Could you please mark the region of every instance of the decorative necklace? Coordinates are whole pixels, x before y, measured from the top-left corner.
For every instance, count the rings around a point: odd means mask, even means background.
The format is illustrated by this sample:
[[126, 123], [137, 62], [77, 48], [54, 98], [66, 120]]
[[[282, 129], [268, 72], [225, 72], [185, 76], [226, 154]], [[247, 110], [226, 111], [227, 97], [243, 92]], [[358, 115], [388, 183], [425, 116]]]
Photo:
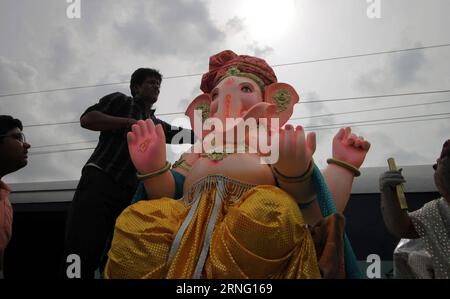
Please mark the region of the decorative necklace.
[[[203, 153], [199, 155], [202, 157], [206, 157], [209, 159], [213, 161], [220, 161], [222, 160], [229, 155], [238, 153], [242, 153], [242, 152], [237, 152], [235, 149], [235, 145], [228, 145], [223, 148], [223, 151], [216, 151], [216, 149], [213, 149], [213, 151], [209, 153]], [[243, 152], [244, 153], [249, 153], [250, 146], [246, 145], [245, 146], [245, 152]]]

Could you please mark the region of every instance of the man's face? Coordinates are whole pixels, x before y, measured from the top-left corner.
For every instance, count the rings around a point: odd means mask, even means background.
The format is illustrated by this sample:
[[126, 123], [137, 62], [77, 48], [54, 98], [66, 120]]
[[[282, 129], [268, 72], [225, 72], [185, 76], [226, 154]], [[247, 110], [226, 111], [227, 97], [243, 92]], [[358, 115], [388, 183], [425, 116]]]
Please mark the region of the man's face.
[[28, 150], [30, 146], [26, 141], [22, 140], [21, 130], [19, 128], [15, 128], [2, 135], [6, 135], [5, 137], [1, 137], [0, 146], [0, 163], [2, 171], [6, 172], [5, 174], [13, 172], [27, 165], [27, 157]]
[[147, 77], [144, 82], [136, 87], [136, 96], [138, 96], [153, 103], [157, 101], [160, 91], [160, 85], [161, 83], [158, 78], [152, 77]]
[[432, 165], [435, 170], [434, 177], [435, 184], [440, 194], [444, 196], [446, 199], [450, 199], [450, 159], [448, 155], [444, 155], [444, 156], [437, 159], [436, 164]]

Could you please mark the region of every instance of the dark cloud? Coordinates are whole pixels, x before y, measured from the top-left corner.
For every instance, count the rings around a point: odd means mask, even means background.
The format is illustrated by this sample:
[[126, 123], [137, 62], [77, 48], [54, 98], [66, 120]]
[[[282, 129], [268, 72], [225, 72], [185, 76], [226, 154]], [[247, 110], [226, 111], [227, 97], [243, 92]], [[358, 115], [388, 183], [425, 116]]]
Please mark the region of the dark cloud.
[[3, 94], [14, 93], [26, 91], [30, 90], [35, 88], [35, 81], [38, 73], [37, 70], [24, 61], [12, 61], [4, 57], [0, 56], [0, 93]]
[[[33, 67], [24, 61], [13, 61], [3, 57], [0, 57], [0, 93], [7, 94], [24, 92], [37, 89], [38, 71]], [[27, 99], [35, 99], [40, 97], [36, 93], [33, 97], [24, 95], [16, 96], [12, 96], [0, 98], [0, 114], [10, 114], [17, 118], [21, 119], [24, 124], [33, 119], [35, 119], [36, 109], [39, 105], [36, 101], [27, 101]]]
[[239, 33], [245, 30], [245, 19], [235, 16], [227, 21], [226, 26], [228, 32], [237, 33]]
[[[394, 158], [400, 162], [405, 165], [416, 165], [421, 164], [422, 161], [427, 161], [427, 155], [418, 152], [417, 148], [411, 147], [402, 147], [402, 143], [401, 143], [391, 134], [382, 133], [381, 129], [377, 131], [372, 131], [369, 136], [365, 136], [372, 144], [369, 155], [377, 155], [381, 161], [386, 161], [390, 157]], [[380, 128], [388, 128], [390, 127], [384, 126], [380, 126]], [[386, 132], [390, 132], [387, 129]]]
[[254, 54], [251, 54], [257, 57], [263, 57], [268, 56], [274, 52], [274, 50], [272, 47], [265, 45], [262, 46], [257, 43], [259, 42], [254, 41], [253, 43], [248, 45], [247, 48]]
[[390, 61], [394, 75], [397, 79], [397, 84], [404, 85], [409, 83], [420, 79], [419, 75], [422, 67], [426, 61], [423, 51], [412, 51], [402, 54], [404, 55], [399, 55], [395, 58], [391, 59]]
[[396, 89], [415, 83], [421, 80], [420, 74], [426, 61], [423, 51], [410, 51], [410, 52], [391, 54], [387, 57], [383, 66], [383, 67], [374, 69], [362, 75], [357, 79], [356, 84], [357, 88], [365, 91], [374, 92]]
[[56, 31], [53, 39], [52, 40], [52, 44], [47, 54], [48, 68], [45, 70], [50, 74], [58, 74], [57, 78], [61, 79], [65, 79], [66, 82], [72, 80], [67, 80], [71, 77], [70, 75], [76, 72], [82, 65], [78, 60], [78, 55], [81, 54], [75, 47], [74, 42], [75, 37], [73, 31], [66, 27], [60, 26]]
[[134, 8], [133, 14], [129, 16], [126, 22], [114, 24], [118, 34], [118, 38], [134, 52], [149, 55], [155, 55], [166, 56], [175, 55], [187, 59], [196, 59], [201, 54], [210, 53], [214, 46], [225, 39], [225, 33], [218, 29], [212, 22], [206, 4], [202, 1], [191, 1], [176, 0], [172, 1], [153, 1]]
[[192, 89], [190, 94], [188, 97], [184, 98], [181, 99], [178, 104], [179, 109], [182, 109], [179, 111], [185, 111], [190, 103], [198, 96], [203, 93], [202, 92], [198, 87], [196, 87]]
[[[337, 122], [334, 116], [318, 117], [312, 117], [324, 114], [332, 114], [333, 112], [328, 105], [324, 104], [324, 102], [320, 102], [312, 104], [308, 103], [302, 104], [302, 102], [310, 102], [322, 100], [319, 94], [315, 91], [309, 91], [304, 93], [300, 93], [300, 101], [296, 108], [296, 113], [294, 117], [300, 117], [301, 123], [304, 126], [311, 126], [332, 124]], [[304, 117], [309, 117], [305, 119], [301, 119]]]

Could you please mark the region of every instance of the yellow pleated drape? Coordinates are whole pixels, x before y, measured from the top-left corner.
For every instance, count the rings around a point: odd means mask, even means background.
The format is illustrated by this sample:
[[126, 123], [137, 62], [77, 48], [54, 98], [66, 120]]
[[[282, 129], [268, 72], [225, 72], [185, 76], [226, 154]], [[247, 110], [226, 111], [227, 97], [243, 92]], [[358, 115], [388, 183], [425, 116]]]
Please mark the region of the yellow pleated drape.
[[[117, 219], [112, 245], [108, 254], [109, 258], [104, 273], [106, 278], [192, 278], [207, 237], [208, 225], [214, 224], [208, 247], [208, 254], [202, 267], [201, 277], [217, 279], [236, 278], [321, 278], [313, 242], [297, 204], [285, 191], [273, 186], [257, 186], [248, 190], [237, 200], [232, 200], [225, 194], [222, 199], [216, 217], [212, 217], [216, 196], [217, 188], [205, 188], [198, 200], [197, 206], [193, 203], [187, 204], [183, 201], [166, 198], [155, 200], [141, 201], [127, 208]], [[175, 243], [176, 250], [169, 264], [166, 263], [176, 235], [189, 211], [195, 207], [180, 241]]]

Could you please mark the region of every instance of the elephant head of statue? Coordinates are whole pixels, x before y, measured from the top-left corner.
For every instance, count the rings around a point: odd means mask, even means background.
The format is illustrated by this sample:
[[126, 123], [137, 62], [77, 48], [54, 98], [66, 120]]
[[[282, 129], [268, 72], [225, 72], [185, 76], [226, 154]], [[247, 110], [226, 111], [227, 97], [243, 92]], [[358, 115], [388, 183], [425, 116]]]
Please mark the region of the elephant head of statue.
[[277, 119], [280, 127], [284, 125], [292, 115], [294, 106], [299, 100], [298, 94], [291, 85], [277, 82], [277, 78], [272, 68], [263, 59], [245, 55], [238, 55], [230, 50], [226, 50], [210, 57], [209, 70], [202, 78], [201, 89], [204, 93], [198, 96], [191, 102], [186, 111], [186, 115], [190, 118], [192, 128], [198, 137], [203, 137], [211, 131], [204, 128], [203, 124], [212, 118], [222, 123], [221, 129], [215, 128], [215, 130], [226, 130], [230, 128], [224, 123], [230, 120], [243, 119]]

